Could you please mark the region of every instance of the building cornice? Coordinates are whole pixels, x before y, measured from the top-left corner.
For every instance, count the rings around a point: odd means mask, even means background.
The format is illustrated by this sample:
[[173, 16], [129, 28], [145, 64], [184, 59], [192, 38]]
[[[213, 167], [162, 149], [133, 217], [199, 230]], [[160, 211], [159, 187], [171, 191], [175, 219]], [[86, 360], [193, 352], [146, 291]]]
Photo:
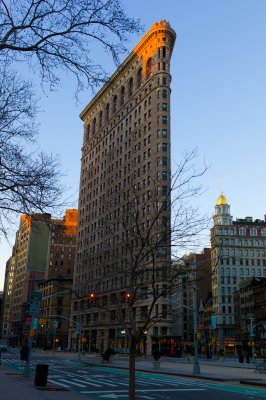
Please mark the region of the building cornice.
[[154, 35], [161, 32], [166, 33], [171, 36], [172, 40], [172, 44], [171, 49], [173, 46], [175, 41], [176, 35], [174, 29], [170, 28], [170, 24], [165, 21], [161, 21], [153, 24], [151, 29], [147, 32], [141, 40], [135, 47], [133, 51], [128, 55], [124, 61], [112, 75], [109, 79], [94, 97], [83, 110], [80, 114], [80, 117], [83, 122], [88, 112], [90, 112], [94, 107], [110, 90], [110, 86], [115, 87], [115, 82], [120, 79], [124, 72], [129, 69], [130, 65], [134, 64], [135, 61], [140, 58], [143, 50], [146, 46], [148, 42], [152, 39]]

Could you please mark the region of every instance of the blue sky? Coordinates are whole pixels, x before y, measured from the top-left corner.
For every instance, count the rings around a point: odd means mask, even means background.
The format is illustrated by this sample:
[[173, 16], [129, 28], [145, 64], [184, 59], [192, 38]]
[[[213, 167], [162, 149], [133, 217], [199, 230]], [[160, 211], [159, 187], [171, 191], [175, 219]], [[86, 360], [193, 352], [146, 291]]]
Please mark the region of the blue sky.
[[[265, 171], [264, 165], [266, 142], [266, 6], [266, 0], [163, 0], [131, 0], [122, 0], [130, 15], [141, 18], [147, 32], [153, 23], [162, 19], [169, 21], [177, 36], [171, 64], [172, 83], [171, 116], [172, 148], [173, 162], [178, 162], [184, 151], [198, 147], [199, 165], [203, 159], [209, 167], [201, 182], [206, 190], [197, 201], [197, 205], [203, 213], [212, 215], [216, 200], [222, 190], [231, 204], [231, 212], [234, 217], [252, 216], [263, 220], [266, 210], [266, 187], [264, 183]], [[68, 175], [63, 179], [73, 195], [73, 200], [78, 198], [80, 160], [83, 129], [78, 115], [93, 96], [89, 91], [80, 97], [80, 103], [76, 104], [74, 97], [74, 77], [70, 76], [63, 76], [62, 83], [56, 92], [43, 94], [36, 81], [36, 89], [41, 100], [39, 147], [49, 153], [57, 153], [60, 157], [63, 171]], [[5, 264], [11, 253], [11, 248], [3, 239], [1, 243], [0, 276], [0, 290], [4, 283]], [[112, 60], [101, 53], [94, 58], [100, 57], [105, 68], [111, 73], [116, 69]], [[130, 52], [143, 35], [131, 36], [128, 46]], [[18, 228], [19, 216], [14, 221], [14, 230]]]

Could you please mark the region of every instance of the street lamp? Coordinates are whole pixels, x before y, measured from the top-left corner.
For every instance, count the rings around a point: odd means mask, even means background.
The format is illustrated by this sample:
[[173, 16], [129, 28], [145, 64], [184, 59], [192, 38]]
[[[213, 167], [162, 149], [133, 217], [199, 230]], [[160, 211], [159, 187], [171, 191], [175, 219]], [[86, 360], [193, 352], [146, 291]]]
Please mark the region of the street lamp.
[[254, 340], [253, 327], [253, 321], [255, 321], [255, 318], [252, 316], [248, 317], [248, 318], [250, 322], [250, 333], [249, 335], [251, 339], [251, 351], [252, 361], [254, 357], [254, 343], [253, 338]]
[[155, 325], [158, 329], [157, 334], [158, 332], [158, 350], [161, 351], [161, 326], [159, 323]]
[[200, 366], [198, 360], [198, 347], [197, 326], [197, 303], [196, 282], [196, 267], [194, 259], [192, 262], [192, 280], [193, 284], [192, 288], [193, 292], [193, 315], [194, 335], [194, 358], [193, 373], [194, 375], [202, 373], [200, 371]]

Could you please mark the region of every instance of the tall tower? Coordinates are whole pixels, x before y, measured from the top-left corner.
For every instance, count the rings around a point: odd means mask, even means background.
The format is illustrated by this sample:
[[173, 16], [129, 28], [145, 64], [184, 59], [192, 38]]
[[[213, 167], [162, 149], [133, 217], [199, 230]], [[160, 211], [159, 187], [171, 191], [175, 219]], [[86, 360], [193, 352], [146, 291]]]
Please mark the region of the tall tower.
[[215, 208], [215, 214], [213, 217], [214, 225], [231, 225], [232, 223], [232, 217], [230, 214], [230, 205], [229, 205], [226, 197], [221, 193], [217, 200]]
[[[170, 61], [176, 34], [165, 20], [154, 24], [105, 85], [79, 115], [84, 123], [84, 133], [82, 153], [79, 201], [79, 215], [77, 245], [77, 256], [74, 277], [74, 291], [79, 294], [73, 298], [72, 311], [72, 318], [82, 324], [84, 336], [90, 349], [97, 347], [100, 351], [108, 346], [119, 347], [127, 347], [125, 335], [118, 324], [111, 300], [129, 288], [130, 280], [127, 267], [135, 256], [139, 246], [137, 234], [147, 232], [152, 229], [155, 237], [165, 232], [169, 238], [170, 210], [168, 206], [170, 189], [170, 101], [171, 89]], [[145, 318], [147, 297], [143, 295], [143, 300], [136, 308], [136, 320]], [[171, 263], [169, 249], [161, 248], [157, 255], [167, 266]], [[155, 195], [157, 207], [163, 207], [160, 220], [152, 227], [152, 217], [155, 211]], [[83, 295], [88, 296], [90, 292], [95, 293], [95, 302], [93, 306], [82, 300]], [[166, 335], [170, 333], [170, 321], [165, 321], [160, 331]], [[112, 315], [98, 305], [107, 303]], [[71, 334], [72, 346], [75, 346], [75, 327]]]

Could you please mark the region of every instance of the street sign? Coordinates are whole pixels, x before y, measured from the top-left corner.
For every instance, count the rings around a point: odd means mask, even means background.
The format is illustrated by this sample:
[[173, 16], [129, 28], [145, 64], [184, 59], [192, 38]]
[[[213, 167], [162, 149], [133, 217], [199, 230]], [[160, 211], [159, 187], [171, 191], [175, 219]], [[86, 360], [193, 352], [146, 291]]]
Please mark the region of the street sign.
[[31, 322], [31, 328], [33, 329], [37, 329], [38, 325], [38, 321], [37, 318], [33, 318]]
[[217, 321], [217, 316], [216, 315], [212, 315], [211, 318], [211, 324], [213, 329], [216, 329]]
[[34, 291], [32, 292], [31, 292], [30, 296], [30, 300], [33, 301], [41, 301], [42, 297], [42, 293]]
[[40, 314], [40, 308], [39, 304], [37, 304], [33, 303], [35, 304], [30, 304], [29, 315], [33, 317], [38, 317]]

